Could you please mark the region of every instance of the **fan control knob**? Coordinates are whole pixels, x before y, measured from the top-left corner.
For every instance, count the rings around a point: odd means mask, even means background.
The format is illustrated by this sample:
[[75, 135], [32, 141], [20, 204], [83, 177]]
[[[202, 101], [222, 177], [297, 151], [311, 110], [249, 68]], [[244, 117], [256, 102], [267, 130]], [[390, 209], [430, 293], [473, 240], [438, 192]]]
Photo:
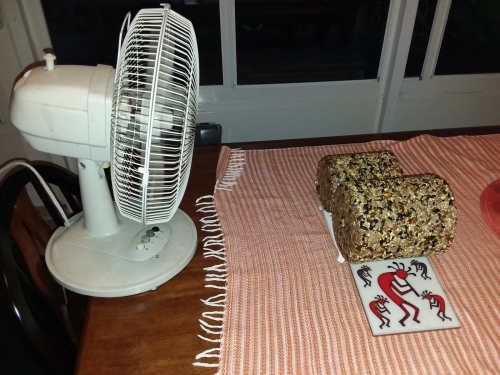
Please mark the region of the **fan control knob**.
[[145, 246], [143, 242], [140, 242], [136, 244], [136, 249], [139, 250], [143, 250]]
[[144, 243], [146, 243], [150, 242], [150, 237], [147, 235], [145, 235], [141, 237], [141, 241]]
[[156, 226], [151, 229], [155, 232], [158, 232], [160, 230], [159, 227]]
[[152, 230], [147, 230], [146, 234], [147, 234], [148, 237], [153, 237], [155, 236], [155, 232]]
[[43, 57], [46, 62], [46, 69], [47, 71], [51, 71], [54, 70], [54, 61], [56, 58], [56, 56], [50, 53], [43, 55]]

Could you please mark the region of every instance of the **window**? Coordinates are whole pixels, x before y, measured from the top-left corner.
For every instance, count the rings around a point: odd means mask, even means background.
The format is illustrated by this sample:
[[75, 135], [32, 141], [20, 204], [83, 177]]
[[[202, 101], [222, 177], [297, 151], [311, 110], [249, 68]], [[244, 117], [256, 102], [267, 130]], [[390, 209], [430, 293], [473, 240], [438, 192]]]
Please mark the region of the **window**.
[[[198, 122], [219, 122], [223, 128], [223, 142], [234, 142], [444, 128], [448, 127], [493, 125], [500, 123], [500, 70], [500, 1], [494, 0], [171, 0], [172, 8], [193, 22], [199, 45], [201, 82]], [[0, 54], [1, 62], [17, 54], [17, 61], [3, 77], [16, 77], [21, 69], [40, 56], [33, 52], [49, 46], [48, 29], [60, 64], [115, 64], [118, 33], [125, 15], [129, 10], [134, 15], [140, 8], [160, 6], [158, 2], [139, 0], [2, 0], [4, 24], [0, 37], [9, 37], [11, 42], [1, 44], [8, 53]], [[7, 100], [0, 100], [2, 118], [7, 110], [11, 82], [3, 85]]]
[[235, 4], [237, 67], [237, 84], [260, 84], [335, 81], [362, 79], [375, 79], [377, 76], [386, 26], [389, 4], [389, 0], [368, 1], [364, 0], [346, 1], [300, 0], [238, 0]]
[[435, 75], [471, 74], [490, 73], [500, 73], [500, 2], [496, 0], [485, 0], [471, 1], [458, 0], [452, 2], [436, 68]]
[[422, 71], [432, 27], [436, 8], [437, 0], [420, 0], [418, 6], [408, 57], [405, 74], [405, 77], [420, 77]]

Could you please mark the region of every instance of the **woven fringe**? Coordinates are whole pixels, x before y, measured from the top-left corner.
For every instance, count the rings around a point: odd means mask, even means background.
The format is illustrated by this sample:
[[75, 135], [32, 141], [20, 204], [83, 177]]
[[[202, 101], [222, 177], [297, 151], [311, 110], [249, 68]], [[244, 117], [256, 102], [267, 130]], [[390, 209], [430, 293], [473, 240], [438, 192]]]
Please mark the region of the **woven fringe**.
[[[227, 269], [225, 251], [225, 245], [223, 235], [221, 231], [219, 219], [214, 204], [214, 197], [210, 195], [198, 198], [196, 202], [197, 212], [201, 212], [208, 215], [200, 220], [202, 224], [202, 230], [210, 234], [203, 239], [203, 252], [205, 258], [215, 258], [223, 262], [212, 266], [204, 268], [206, 275], [205, 279], [206, 283], [205, 287], [219, 290], [216, 294], [202, 301], [205, 305], [219, 310], [206, 311], [202, 313], [202, 319], [199, 319], [201, 329], [205, 332], [206, 336], [198, 335], [198, 337], [208, 342], [215, 343], [217, 346], [201, 353], [196, 356], [196, 360], [202, 360], [193, 363], [194, 366], [207, 367], [219, 367], [220, 353], [220, 347], [223, 331], [223, 321], [226, 296]], [[224, 190], [229, 190], [226, 181]], [[240, 155], [236, 160], [240, 163]], [[216, 359], [217, 363], [211, 362]], [[243, 164], [241, 164], [239, 175]], [[232, 182], [235, 183], [236, 176]]]
[[240, 149], [232, 149], [228, 164], [224, 175], [222, 180], [218, 181], [215, 187], [215, 190], [222, 190], [231, 191], [233, 186], [236, 184], [236, 181], [241, 174], [245, 163], [245, 151]]

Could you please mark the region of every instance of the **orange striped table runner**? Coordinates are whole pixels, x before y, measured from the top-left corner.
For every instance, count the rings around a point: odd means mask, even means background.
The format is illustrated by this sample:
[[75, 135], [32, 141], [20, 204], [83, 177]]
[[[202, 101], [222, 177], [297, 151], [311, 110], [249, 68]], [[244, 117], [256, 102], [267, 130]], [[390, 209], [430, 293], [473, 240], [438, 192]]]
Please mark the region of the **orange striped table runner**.
[[[482, 216], [479, 203], [480, 194], [487, 185], [500, 177], [500, 135], [472, 137], [437, 138], [425, 135], [403, 142], [382, 141], [360, 144], [285, 149], [244, 151], [222, 148], [217, 175], [218, 181], [213, 199], [215, 210], [207, 202], [207, 229], [214, 228], [206, 243], [207, 254], [221, 260], [207, 271], [207, 283], [219, 289], [212, 299], [205, 301], [210, 306], [202, 320], [205, 338], [214, 342], [214, 349], [199, 356], [199, 365], [215, 366], [219, 374], [305, 374], [500, 374], [500, 299], [497, 291], [500, 286], [500, 239], [490, 230]], [[462, 325], [459, 329], [375, 337], [371, 334], [349, 266], [337, 262], [337, 252], [320, 211], [314, 184], [317, 163], [324, 155], [383, 150], [393, 151], [406, 174], [434, 173], [448, 180], [454, 193], [458, 210], [457, 236], [452, 248], [446, 254], [429, 258]]]

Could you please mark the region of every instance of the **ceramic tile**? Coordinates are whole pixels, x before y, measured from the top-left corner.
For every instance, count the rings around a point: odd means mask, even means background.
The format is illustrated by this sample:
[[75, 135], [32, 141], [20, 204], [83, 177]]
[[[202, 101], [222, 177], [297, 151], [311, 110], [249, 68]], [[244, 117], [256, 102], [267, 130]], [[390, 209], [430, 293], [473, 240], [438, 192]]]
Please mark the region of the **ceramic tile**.
[[373, 335], [381, 335], [456, 328], [462, 327], [427, 257], [412, 258], [389, 260], [350, 265], [357, 288]]

